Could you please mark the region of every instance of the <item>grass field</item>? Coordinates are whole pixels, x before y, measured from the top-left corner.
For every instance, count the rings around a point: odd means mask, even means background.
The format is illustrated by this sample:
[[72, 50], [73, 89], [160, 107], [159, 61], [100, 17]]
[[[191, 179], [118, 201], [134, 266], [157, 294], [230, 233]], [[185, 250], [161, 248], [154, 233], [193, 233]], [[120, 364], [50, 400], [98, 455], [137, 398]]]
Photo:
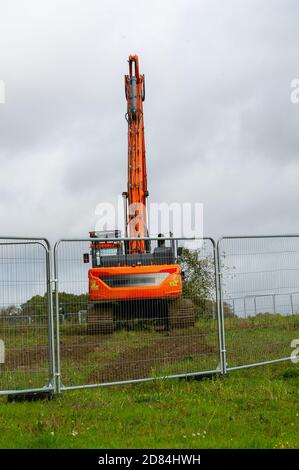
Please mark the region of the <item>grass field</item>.
[[227, 379], [211, 379], [202, 381], [164, 380], [144, 384], [65, 392], [63, 396], [50, 401], [10, 403], [3, 397], [0, 401], [0, 448], [220, 448], [286, 448], [299, 447], [299, 366], [288, 363], [282, 363], [275, 365], [231, 373]]
[[[87, 335], [86, 324], [80, 325], [69, 321], [60, 328], [60, 343], [62, 382], [66, 386], [100, 383], [211, 370], [217, 369], [219, 362], [218, 328], [216, 319], [200, 319], [193, 328], [180, 329], [169, 332], [147, 328], [119, 329], [112, 335]], [[229, 317], [225, 322], [227, 360], [230, 367], [290, 356], [292, 340], [298, 337], [299, 323], [299, 314], [287, 316], [268, 314], [264, 314], [246, 319]], [[46, 324], [39, 326], [18, 328], [13, 325], [0, 330], [0, 337], [5, 341], [6, 349], [5, 363], [0, 366], [0, 389], [16, 389], [42, 387], [47, 384], [49, 374], [47, 356], [48, 352]]]
[[[5, 397], [0, 399], [0, 448], [128, 448], [286, 448], [299, 447], [299, 365], [285, 362], [269, 366], [232, 372], [227, 379], [216, 378], [202, 381], [170, 380], [163, 379], [148, 383], [86, 390], [68, 391], [62, 396], [51, 401], [8, 403]], [[219, 360], [216, 322], [200, 320], [194, 328], [169, 333], [150, 331], [117, 331], [112, 336], [102, 337], [85, 335], [84, 326], [67, 325], [61, 330], [62, 376], [64, 385], [100, 382], [205, 370], [216, 368]], [[230, 366], [290, 356], [290, 341], [298, 336], [299, 316], [263, 315], [248, 319], [227, 318], [226, 325], [227, 360]], [[39, 330], [27, 329], [6, 331], [7, 362], [1, 367], [0, 384], [2, 388], [46, 385], [47, 373], [45, 331], [43, 327]]]

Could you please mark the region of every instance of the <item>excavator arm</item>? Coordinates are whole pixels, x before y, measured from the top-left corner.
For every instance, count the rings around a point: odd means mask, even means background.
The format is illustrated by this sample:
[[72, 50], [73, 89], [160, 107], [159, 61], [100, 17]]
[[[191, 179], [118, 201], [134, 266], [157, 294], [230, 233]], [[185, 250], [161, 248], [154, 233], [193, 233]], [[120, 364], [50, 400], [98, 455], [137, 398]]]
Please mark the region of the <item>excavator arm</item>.
[[[128, 60], [129, 64], [129, 74], [125, 76], [125, 92], [127, 103], [127, 109], [126, 118], [128, 125], [128, 175], [127, 192], [123, 193], [127, 200], [127, 219], [125, 222], [130, 238], [144, 237], [148, 237], [147, 218], [147, 195], [148, 197], [145, 146], [143, 111], [143, 102], [145, 98], [145, 80], [144, 75], [140, 75], [139, 70], [138, 55], [130, 55]], [[144, 241], [130, 241], [128, 250], [132, 253], [144, 253], [146, 250], [146, 245]]]

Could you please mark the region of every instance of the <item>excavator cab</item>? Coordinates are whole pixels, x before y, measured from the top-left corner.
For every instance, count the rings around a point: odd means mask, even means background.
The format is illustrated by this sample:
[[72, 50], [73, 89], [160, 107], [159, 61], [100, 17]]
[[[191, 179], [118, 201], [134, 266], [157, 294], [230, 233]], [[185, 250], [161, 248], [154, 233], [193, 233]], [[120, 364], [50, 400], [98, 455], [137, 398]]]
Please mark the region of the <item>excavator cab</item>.
[[106, 258], [111, 259], [111, 257], [116, 257], [123, 254], [123, 250], [124, 246], [123, 242], [119, 241], [110, 241], [110, 239], [119, 238], [121, 237], [121, 233], [118, 229], [114, 231], [104, 231], [90, 232], [90, 238], [96, 238], [98, 241], [92, 241], [90, 246], [91, 250], [92, 263], [92, 267], [95, 268], [99, 267], [103, 265]]

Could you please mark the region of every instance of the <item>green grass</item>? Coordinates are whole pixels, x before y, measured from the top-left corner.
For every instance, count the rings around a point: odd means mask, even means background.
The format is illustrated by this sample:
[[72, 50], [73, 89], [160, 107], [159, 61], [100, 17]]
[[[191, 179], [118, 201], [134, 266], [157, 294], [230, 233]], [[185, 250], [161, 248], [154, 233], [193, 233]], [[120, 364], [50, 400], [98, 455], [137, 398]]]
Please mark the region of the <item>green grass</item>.
[[[176, 331], [169, 336], [161, 332], [138, 329], [134, 331], [120, 330], [109, 336], [86, 335], [86, 325], [67, 323], [61, 326], [61, 352], [62, 380], [64, 385], [79, 385], [89, 383], [151, 377], [216, 369], [219, 363], [217, 322], [210, 319], [202, 319], [197, 322], [195, 327]], [[263, 314], [247, 319], [228, 317], [225, 322], [225, 328], [227, 352], [227, 360], [230, 367], [290, 356], [290, 345], [292, 340], [298, 336], [299, 315], [288, 316]], [[0, 389], [15, 389], [43, 387], [48, 381], [47, 341], [46, 327], [26, 327], [18, 328], [12, 324], [10, 328], [0, 329], [0, 338], [4, 338], [6, 349], [6, 363], [0, 366]], [[142, 369], [142, 363], [149, 366]]]
[[63, 396], [50, 401], [15, 403], [8, 403], [4, 397], [0, 401], [0, 448], [206, 448], [284, 448], [299, 447], [299, 366], [288, 363], [275, 365], [231, 373], [227, 379], [223, 380], [218, 378], [203, 381], [165, 380], [135, 385], [65, 392]]
[[[288, 362], [264, 367], [232, 372], [226, 380], [219, 379], [196, 381], [163, 380], [135, 385], [71, 391], [49, 402], [7, 403], [5, 398], [0, 398], [0, 448], [173, 448], [280, 448], [299, 447], [299, 366]], [[129, 378], [154, 376], [215, 369], [219, 361], [216, 321], [198, 320], [194, 328], [173, 332], [169, 335], [153, 331], [118, 331], [109, 336], [86, 335], [81, 325], [65, 325], [61, 332], [62, 360], [62, 380], [65, 385], [92, 383], [104, 372], [103, 381]], [[290, 356], [290, 341], [298, 337], [299, 314], [288, 317], [266, 314], [247, 319], [226, 318], [227, 363], [232, 366]], [[0, 389], [42, 386], [47, 384], [47, 368], [44, 329], [14, 328], [0, 332], [6, 335], [7, 355], [5, 364], [0, 367]], [[138, 358], [150, 366], [142, 370]]]

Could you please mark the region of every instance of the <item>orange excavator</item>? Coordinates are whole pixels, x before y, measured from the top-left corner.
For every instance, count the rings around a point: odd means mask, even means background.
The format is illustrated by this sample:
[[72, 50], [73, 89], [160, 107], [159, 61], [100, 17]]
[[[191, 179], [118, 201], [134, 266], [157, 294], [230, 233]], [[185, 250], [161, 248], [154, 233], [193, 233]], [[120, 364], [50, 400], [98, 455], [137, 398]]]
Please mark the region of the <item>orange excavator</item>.
[[[143, 104], [145, 97], [145, 77], [139, 73], [138, 55], [129, 55], [129, 74], [125, 76], [125, 94], [127, 102], [126, 118], [128, 125], [128, 178], [127, 191], [123, 192], [125, 221], [125, 240], [121, 239], [120, 230], [90, 232], [91, 244], [92, 268], [88, 271], [89, 283], [89, 301], [87, 320], [89, 334], [110, 334], [120, 325], [125, 324], [127, 328], [137, 320], [148, 320], [152, 323], [162, 325], [167, 329], [187, 327], [194, 325], [194, 314], [192, 302], [182, 298], [182, 275], [180, 265], [176, 262], [175, 243], [168, 239], [168, 247], [162, 233], [156, 241], [149, 239], [148, 227], [147, 200], [148, 195], [144, 131]], [[87, 263], [90, 257], [86, 253], [83, 257]]]

